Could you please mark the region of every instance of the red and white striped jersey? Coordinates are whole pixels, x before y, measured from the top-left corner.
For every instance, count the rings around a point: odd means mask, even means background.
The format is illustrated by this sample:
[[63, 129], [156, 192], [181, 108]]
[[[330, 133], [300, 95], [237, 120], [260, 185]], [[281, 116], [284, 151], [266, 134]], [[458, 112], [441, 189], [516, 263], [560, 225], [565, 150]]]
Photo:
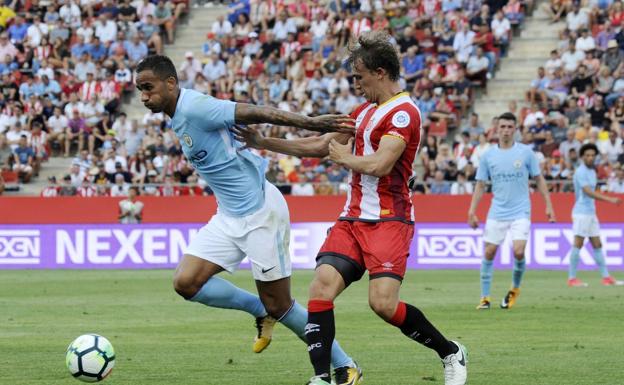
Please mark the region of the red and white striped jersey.
[[406, 145], [403, 153], [397, 161], [389, 175], [380, 178], [351, 171], [349, 179], [349, 186], [346, 203], [340, 218], [345, 219], [377, 222], [390, 220], [413, 221], [414, 216], [408, 184], [412, 171], [412, 165], [420, 143], [421, 113], [406, 91], [395, 96], [386, 102], [378, 106], [367, 102], [357, 107], [351, 115], [356, 121], [355, 125], [356, 131], [354, 154], [358, 156], [372, 155], [377, 150], [382, 137], [387, 136], [392, 136], [404, 141]]
[[101, 87], [98, 81], [86, 81], [81, 85], [80, 89], [79, 94], [81, 101], [85, 102], [89, 101], [95, 97], [101, 92]]
[[77, 195], [81, 197], [92, 197], [97, 195], [97, 190], [92, 186], [82, 186], [77, 189]]

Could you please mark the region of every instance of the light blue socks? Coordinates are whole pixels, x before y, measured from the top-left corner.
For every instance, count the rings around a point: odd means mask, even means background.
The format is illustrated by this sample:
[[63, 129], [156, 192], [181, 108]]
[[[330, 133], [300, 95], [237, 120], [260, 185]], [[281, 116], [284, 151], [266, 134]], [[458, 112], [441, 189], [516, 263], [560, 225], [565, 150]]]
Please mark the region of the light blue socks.
[[[597, 249], [593, 249], [593, 257], [595, 261], [599, 268], [602, 278], [609, 277], [609, 274], [605, 259], [601, 248]], [[580, 248], [573, 247], [570, 257], [569, 268], [569, 279], [576, 278], [577, 270], [578, 263], [580, 258]]]
[[209, 279], [195, 296], [189, 299], [190, 301], [197, 302], [213, 307], [228, 309], [234, 309], [244, 311], [251, 314], [256, 318], [265, 316], [267, 313], [263, 305], [258, 296], [237, 287], [228, 281], [218, 277], [214, 276]]
[[600, 249], [593, 249], [593, 256], [596, 263], [599, 267], [600, 273], [603, 279], [604, 278], [609, 277], [609, 273], [607, 268], [605, 259], [602, 252], [602, 251], [601, 247]]
[[523, 275], [524, 275], [526, 263], [524, 257], [522, 260], [514, 259], [514, 265], [512, 275], [512, 282], [513, 288], [519, 288], [522, 280]]
[[575, 247], [573, 247], [570, 255], [569, 266], [569, 270], [568, 279], [572, 279], [576, 278], [577, 272], [577, 268], [580, 257], [580, 249]]
[[481, 290], [481, 297], [486, 297], [490, 296], [490, 290], [493, 273], [493, 260], [491, 261], [484, 258], [482, 261], [480, 272]]

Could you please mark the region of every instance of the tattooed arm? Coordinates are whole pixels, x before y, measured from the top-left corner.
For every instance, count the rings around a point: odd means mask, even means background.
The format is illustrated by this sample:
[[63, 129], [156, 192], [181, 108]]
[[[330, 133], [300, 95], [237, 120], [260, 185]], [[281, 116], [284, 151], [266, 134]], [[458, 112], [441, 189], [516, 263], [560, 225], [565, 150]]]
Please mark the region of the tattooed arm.
[[290, 140], [278, 138], [264, 137], [256, 127], [250, 126], [245, 127], [234, 126], [233, 131], [235, 133], [236, 139], [249, 148], [264, 149], [279, 153], [301, 157], [314, 157], [323, 158], [329, 154], [328, 146], [331, 140], [335, 140], [339, 143], [345, 144], [352, 136], [351, 134], [331, 133], [303, 138], [291, 139]]
[[236, 103], [235, 120], [236, 124], [252, 124], [267, 123], [285, 126], [292, 126], [319, 132], [332, 132], [353, 133], [354, 130], [353, 119], [346, 115], [326, 115], [314, 117], [310, 117], [277, 109], [271, 107], [242, 103]]

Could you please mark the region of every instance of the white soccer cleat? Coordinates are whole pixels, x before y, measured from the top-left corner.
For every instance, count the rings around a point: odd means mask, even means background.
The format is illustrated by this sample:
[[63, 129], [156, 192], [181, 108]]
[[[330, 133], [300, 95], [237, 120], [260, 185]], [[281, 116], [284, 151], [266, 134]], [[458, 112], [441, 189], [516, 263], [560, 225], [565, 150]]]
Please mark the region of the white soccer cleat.
[[444, 368], [445, 385], [465, 385], [467, 380], [467, 363], [468, 361], [466, 348], [461, 344], [455, 341], [450, 341], [459, 347], [458, 351], [445, 357], [442, 361]]
[[325, 381], [320, 377], [318, 376], [314, 376], [316, 377], [312, 377], [307, 384], [308, 385], [333, 385]]

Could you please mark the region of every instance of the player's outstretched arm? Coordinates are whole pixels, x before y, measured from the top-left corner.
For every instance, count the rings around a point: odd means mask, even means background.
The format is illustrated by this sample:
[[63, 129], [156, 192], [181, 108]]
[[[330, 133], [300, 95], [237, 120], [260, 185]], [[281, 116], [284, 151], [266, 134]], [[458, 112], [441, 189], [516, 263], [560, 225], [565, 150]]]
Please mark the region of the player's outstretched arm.
[[481, 180], [476, 182], [475, 189], [472, 196], [470, 207], [468, 213], [468, 223], [470, 227], [474, 229], [478, 228], [479, 224], [479, 220], [476, 214], [476, 210], [481, 199], [485, 191], [485, 182]]
[[608, 202], [614, 204], [619, 205], [622, 201], [620, 198], [616, 197], [612, 197], [601, 193], [597, 191], [593, 191], [589, 186], [584, 186], [583, 188], [583, 192], [587, 195], [594, 199]]
[[302, 157], [314, 157], [323, 158], [329, 154], [328, 145], [331, 140], [336, 140], [345, 144], [352, 135], [350, 134], [330, 133], [319, 136], [308, 137], [289, 140], [278, 138], [265, 137], [259, 132], [257, 128], [250, 126], [243, 127], [235, 125], [232, 129], [237, 140], [244, 144], [247, 148], [264, 149], [293, 156]]
[[381, 138], [378, 149], [373, 154], [361, 156], [357, 156], [353, 154], [353, 137], [345, 144], [339, 143], [336, 139], [329, 142], [329, 155], [331, 160], [356, 172], [377, 177], [382, 177], [388, 175], [392, 170], [396, 162], [401, 156], [406, 146], [406, 142], [402, 139], [391, 135], [386, 135]]
[[310, 117], [269, 107], [243, 103], [237, 103], [235, 113], [235, 124], [254, 124], [267, 123], [286, 126], [292, 126], [313, 131], [322, 132], [336, 132], [352, 134], [354, 131], [354, 120], [347, 115], [323, 115], [314, 117]]
[[543, 197], [546, 205], [546, 214], [550, 222], [555, 222], [556, 218], [550, 197], [547, 184], [543, 175], [539, 175], [536, 177], [537, 181], [537, 188], [540, 193]]

